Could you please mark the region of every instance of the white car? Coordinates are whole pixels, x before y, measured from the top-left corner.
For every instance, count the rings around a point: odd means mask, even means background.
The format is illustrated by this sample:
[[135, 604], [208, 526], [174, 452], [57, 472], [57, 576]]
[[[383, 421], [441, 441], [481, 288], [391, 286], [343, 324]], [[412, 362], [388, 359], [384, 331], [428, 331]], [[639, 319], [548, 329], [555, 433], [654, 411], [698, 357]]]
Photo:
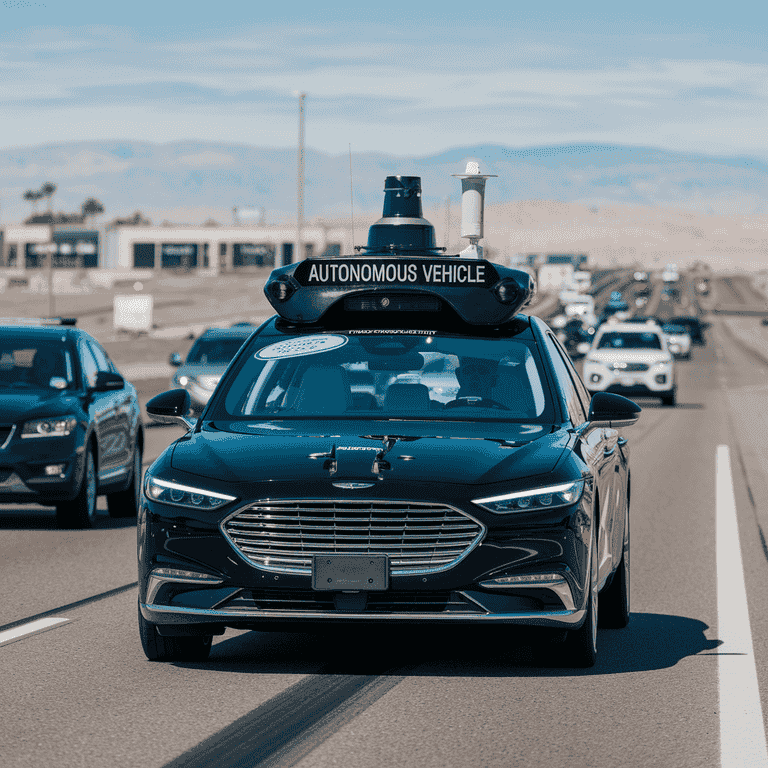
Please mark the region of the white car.
[[594, 298], [590, 295], [579, 294], [571, 292], [564, 292], [560, 294], [560, 300], [564, 307], [564, 313], [568, 318], [575, 317], [582, 317], [595, 314], [595, 303]]
[[692, 340], [690, 334], [686, 327], [671, 323], [662, 325], [662, 330], [667, 338], [668, 348], [675, 358], [682, 359], [690, 359]]
[[674, 359], [668, 347], [666, 336], [660, 327], [652, 321], [646, 324], [609, 322], [599, 327], [592, 345], [584, 360], [583, 379], [591, 393], [608, 391], [627, 396], [642, 396], [659, 397], [663, 405], [674, 406], [676, 402], [676, 385]]

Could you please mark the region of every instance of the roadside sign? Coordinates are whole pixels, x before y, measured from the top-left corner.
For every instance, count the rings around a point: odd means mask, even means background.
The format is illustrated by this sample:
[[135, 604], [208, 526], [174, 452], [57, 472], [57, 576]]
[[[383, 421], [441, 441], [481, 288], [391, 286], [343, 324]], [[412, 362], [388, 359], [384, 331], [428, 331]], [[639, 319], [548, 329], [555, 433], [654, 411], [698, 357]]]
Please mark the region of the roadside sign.
[[153, 296], [145, 294], [133, 295], [115, 295], [113, 306], [113, 326], [115, 330], [126, 330], [134, 332], [148, 332], [152, 329], [153, 317]]

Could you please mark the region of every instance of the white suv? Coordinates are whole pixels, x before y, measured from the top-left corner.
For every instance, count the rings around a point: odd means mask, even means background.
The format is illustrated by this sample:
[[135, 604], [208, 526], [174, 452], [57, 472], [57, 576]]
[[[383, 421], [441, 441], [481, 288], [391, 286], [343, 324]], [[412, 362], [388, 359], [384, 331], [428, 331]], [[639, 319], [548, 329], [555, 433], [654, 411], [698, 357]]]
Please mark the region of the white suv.
[[607, 391], [627, 396], [644, 396], [659, 397], [665, 406], [674, 406], [676, 401], [676, 385], [673, 354], [669, 351], [665, 334], [654, 321], [646, 324], [609, 322], [602, 325], [597, 331], [590, 350], [585, 357], [583, 368], [583, 379], [591, 393]]

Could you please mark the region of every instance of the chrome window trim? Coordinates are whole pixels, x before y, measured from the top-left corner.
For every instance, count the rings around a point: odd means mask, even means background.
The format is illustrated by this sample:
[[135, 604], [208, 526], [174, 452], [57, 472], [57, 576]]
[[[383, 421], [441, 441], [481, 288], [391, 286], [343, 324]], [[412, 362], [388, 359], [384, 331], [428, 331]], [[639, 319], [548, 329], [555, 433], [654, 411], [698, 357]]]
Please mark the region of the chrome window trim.
[[391, 576], [415, 576], [443, 572], [452, 569], [466, 558], [484, 539], [487, 533], [487, 526], [472, 515], [452, 505], [442, 502], [434, 502], [412, 499], [408, 500], [402, 499], [378, 499], [354, 498], [286, 499], [269, 498], [249, 501], [219, 522], [220, 531], [232, 548], [244, 562], [260, 571], [298, 575], [311, 575], [311, 568], [282, 566], [266, 566], [258, 564], [247, 558], [227, 532], [225, 526], [230, 520], [254, 506], [261, 504], [344, 503], [376, 504], [396, 506], [398, 504], [414, 504], [444, 507], [466, 518], [479, 526], [480, 530], [472, 542], [457, 559], [452, 560], [449, 564], [433, 568], [409, 569], [403, 573], [399, 568], [391, 571]]

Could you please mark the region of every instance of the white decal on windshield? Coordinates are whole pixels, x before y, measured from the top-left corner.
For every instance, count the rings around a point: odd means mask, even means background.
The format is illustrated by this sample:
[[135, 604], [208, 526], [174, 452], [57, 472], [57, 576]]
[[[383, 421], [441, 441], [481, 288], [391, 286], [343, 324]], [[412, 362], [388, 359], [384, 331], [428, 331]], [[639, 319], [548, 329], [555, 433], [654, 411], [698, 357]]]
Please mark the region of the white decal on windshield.
[[349, 339], [345, 336], [329, 335], [316, 335], [307, 337], [291, 339], [275, 343], [260, 350], [256, 353], [255, 358], [266, 360], [281, 359], [316, 354], [339, 348], [345, 345]]

